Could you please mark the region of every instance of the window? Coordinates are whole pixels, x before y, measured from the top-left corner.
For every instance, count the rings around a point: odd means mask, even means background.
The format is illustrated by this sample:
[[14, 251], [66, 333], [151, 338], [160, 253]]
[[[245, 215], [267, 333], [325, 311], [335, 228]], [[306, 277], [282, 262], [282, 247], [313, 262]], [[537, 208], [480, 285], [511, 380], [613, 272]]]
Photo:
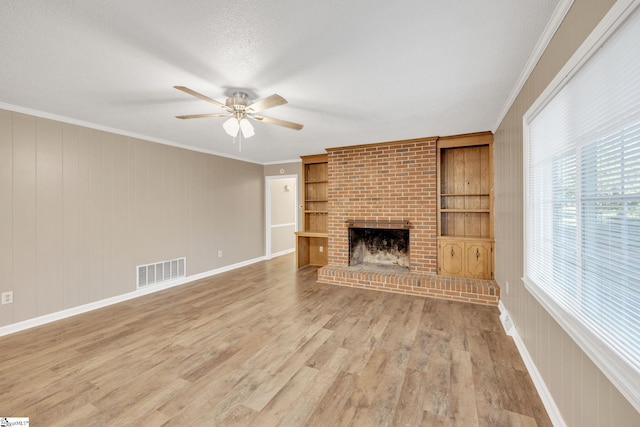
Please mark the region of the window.
[[529, 290], [594, 361], [639, 411], [640, 409], [640, 56], [636, 54], [640, 33], [640, 2], [630, 0], [618, 3], [563, 71], [525, 116], [525, 237], [524, 282]]

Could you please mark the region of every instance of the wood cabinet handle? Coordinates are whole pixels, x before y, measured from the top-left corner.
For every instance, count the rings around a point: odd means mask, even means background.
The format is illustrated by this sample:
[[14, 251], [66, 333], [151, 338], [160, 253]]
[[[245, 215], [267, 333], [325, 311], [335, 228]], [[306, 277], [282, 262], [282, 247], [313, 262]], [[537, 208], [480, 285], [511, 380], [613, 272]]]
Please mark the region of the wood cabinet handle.
[[451, 253], [450, 251], [451, 257], [454, 257], [455, 254], [453, 248], [451, 248]]

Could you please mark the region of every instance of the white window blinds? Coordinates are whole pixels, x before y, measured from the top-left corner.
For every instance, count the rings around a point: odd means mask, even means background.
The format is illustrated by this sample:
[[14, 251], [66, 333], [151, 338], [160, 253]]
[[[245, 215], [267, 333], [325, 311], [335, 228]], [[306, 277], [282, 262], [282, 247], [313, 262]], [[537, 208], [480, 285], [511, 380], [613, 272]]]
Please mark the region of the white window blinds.
[[638, 7], [577, 70], [525, 120], [525, 274], [524, 281], [532, 292], [636, 407], [640, 407], [640, 13]]

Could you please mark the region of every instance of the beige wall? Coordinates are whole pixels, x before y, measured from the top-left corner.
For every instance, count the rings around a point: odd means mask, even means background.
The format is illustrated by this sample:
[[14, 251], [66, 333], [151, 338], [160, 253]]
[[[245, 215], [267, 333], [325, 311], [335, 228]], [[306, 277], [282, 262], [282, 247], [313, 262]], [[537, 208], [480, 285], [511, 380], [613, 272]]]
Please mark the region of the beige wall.
[[[302, 163], [299, 159], [298, 161], [274, 164], [264, 166], [264, 176], [277, 177], [284, 175], [296, 175], [298, 178], [298, 184], [296, 189], [298, 193], [298, 205], [296, 208], [298, 211], [298, 230], [294, 227], [289, 227], [273, 228], [271, 231], [271, 253], [276, 254], [291, 249], [295, 249], [295, 232], [302, 228], [302, 210], [301, 203], [303, 195], [302, 193], [303, 185], [301, 185], [302, 179]], [[289, 199], [294, 196], [290, 193], [278, 193], [283, 197], [279, 200], [272, 200], [271, 224], [276, 224], [283, 223], [281, 214], [288, 215], [292, 215], [291, 211], [284, 212], [279, 209], [294, 203]], [[296, 181], [291, 177], [290, 185]], [[272, 181], [272, 185], [277, 185], [274, 183], [279, 181]], [[294, 217], [290, 222], [296, 221]], [[276, 209], [275, 213], [272, 209]]]
[[297, 208], [296, 203], [296, 178], [273, 178], [269, 182], [271, 200], [270, 225], [279, 227], [270, 227], [271, 237], [271, 253], [273, 254], [289, 250], [295, 249], [295, 229], [296, 212]]
[[291, 175], [298, 175], [298, 179], [301, 180], [302, 169], [302, 165], [301, 160], [292, 162], [264, 165], [263, 169], [265, 177], [266, 176]]
[[295, 222], [295, 214], [294, 205], [296, 200], [295, 193], [297, 190], [295, 178], [277, 178], [270, 180], [271, 200], [271, 221], [273, 225]]
[[264, 167], [264, 176], [297, 175], [298, 183], [298, 219], [299, 217], [298, 226], [299, 230], [302, 229], [303, 216], [301, 204], [304, 197], [303, 193], [304, 187], [302, 184], [304, 181], [302, 175], [302, 165], [301, 161], [266, 165]]
[[572, 7], [508, 113], [496, 132], [494, 140], [495, 193], [496, 278], [502, 290], [501, 298], [512, 317], [520, 335], [549, 390], [565, 421], [570, 426], [640, 426], [640, 415], [617, 390], [585, 354], [526, 290], [521, 280], [523, 275], [522, 154], [522, 119], [523, 115], [610, 8], [614, 0], [575, 0]]
[[[187, 276], [264, 256], [264, 189], [263, 166], [186, 150], [0, 109], [0, 292], [14, 291], [14, 304], [0, 306], [0, 327], [132, 291], [136, 288], [135, 266], [180, 257], [187, 257]], [[218, 250], [223, 250], [223, 258], [218, 258]]]

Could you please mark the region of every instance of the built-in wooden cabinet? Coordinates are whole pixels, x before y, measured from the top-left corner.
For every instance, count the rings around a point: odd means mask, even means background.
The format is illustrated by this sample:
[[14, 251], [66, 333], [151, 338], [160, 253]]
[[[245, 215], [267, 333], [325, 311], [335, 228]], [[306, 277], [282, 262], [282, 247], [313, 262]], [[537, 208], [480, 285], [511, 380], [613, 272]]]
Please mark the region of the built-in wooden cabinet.
[[493, 255], [493, 174], [492, 155], [493, 136], [490, 132], [441, 138], [438, 142], [437, 152], [438, 162], [437, 212], [438, 220], [438, 273], [444, 275], [460, 276], [484, 279], [492, 279], [494, 262]]
[[439, 273], [443, 275], [458, 276], [485, 279], [492, 278], [492, 270], [493, 242], [480, 240], [475, 241], [464, 239], [450, 239], [440, 238], [438, 241], [438, 251]]
[[322, 266], [328, 263], [327, 249], [328, 243], [328, 231], [327, 227], [328, 207], [328, 154], [323, 154], [308, 156], [302, 156], [302, 170], [304, 182], [303, 207], [303, 230], [296, 233], [296, 251], [298, 268], [308, 265]]

